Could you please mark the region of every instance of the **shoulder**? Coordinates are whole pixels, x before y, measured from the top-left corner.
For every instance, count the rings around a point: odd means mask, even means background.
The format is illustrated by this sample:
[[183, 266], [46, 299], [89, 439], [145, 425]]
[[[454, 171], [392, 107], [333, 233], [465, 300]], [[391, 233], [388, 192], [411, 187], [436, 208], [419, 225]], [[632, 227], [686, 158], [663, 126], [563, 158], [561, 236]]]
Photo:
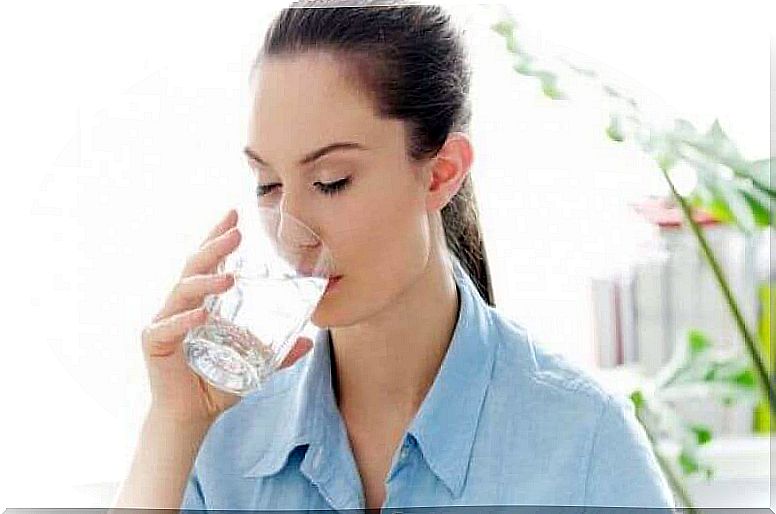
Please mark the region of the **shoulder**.
[[537, 343], [535, 336], [524, 326], [495, 308], [490, 308], [492, 335], [496, 341], [493, 373], [486, 398], [485, 414], [494, 426], [508, 426], [518, 445], [539, 449], [572, 459], [585, 459], [592, 451], [596, 433], [601, 430], [605, 411], [614, 405], [627, 414], [625, 401], [609, 391], [587, 371], [563, 356]]
[[515, 457], [528, 451], [532, 455], [543, 455], [547, 466], [563, 466], [568, 462], [587, 462], [593, 450], [595, 435], [600, 429], [603, 413], [616, 399], [589, 373], [560, 354], [551, 351], [537, 343], [535, 336], [524, 326], [495, 308], [490, 308], [491, 337], [495, 340], [495, 354], [493, 371], [483, 407], [482, 431], [484, 443], [489, 445], [496, 441], [504, 442], [504, 434], [508, 434], [508, 446], [514, 448]]
[[635, 416], [635, 407], [627, 397], [608, 390], [588, 372], [559, 354], [542, 347], [525, 327], [494, 308], [489, 308], [498, 345], [490, 394], [494, 395], [490, 412], [497, 417], [500, 425], [511, 426], [521, 448], [530, 448], [547, 456], [557, 456], [563, 461], [580, 463], [578, 470], [583, 476], [585, 501], [597, 505], [673, 506], [670, 490], [663, 476], [645, 431]]
[[562, 355], [539, 344], [534, 335], [524, 326], [496, 308], [488, 307], [496, 343], [496, 361], [494, 369], [494, 378], [498, 383], [528, 391], [544, 400], [578, 404], [588, 410], [592, 408], [600, 414], [606, 404], [615, 399], [613, 394], [609, 391], [588, 372]]

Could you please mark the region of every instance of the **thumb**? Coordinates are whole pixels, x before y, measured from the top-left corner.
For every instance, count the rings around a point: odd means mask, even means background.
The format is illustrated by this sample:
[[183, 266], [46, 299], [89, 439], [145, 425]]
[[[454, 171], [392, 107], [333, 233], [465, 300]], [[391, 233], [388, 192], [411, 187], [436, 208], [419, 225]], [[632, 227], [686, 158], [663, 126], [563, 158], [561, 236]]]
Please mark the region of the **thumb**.
[[289, 352], [280, 365], [279, 369], [282, 369], [291, 366], [313, 348], [313, 344], [312, 340], [306, 337], [299, 337], [295, 345]]

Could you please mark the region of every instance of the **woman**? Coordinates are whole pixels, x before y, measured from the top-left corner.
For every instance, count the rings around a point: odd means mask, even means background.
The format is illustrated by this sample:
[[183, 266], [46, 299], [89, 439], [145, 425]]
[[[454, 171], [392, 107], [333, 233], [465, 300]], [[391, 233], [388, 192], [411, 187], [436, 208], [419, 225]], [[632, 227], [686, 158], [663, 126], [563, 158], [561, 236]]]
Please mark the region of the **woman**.
[[213, 275], [215, 264], [239, 245], [235, 212], [230, 212], [187, 263], [180, 282], [142, 338], [154, 396], [132, 469], [119, 497], [117, 506], [202, 509], [331, 509], [458, 505], [601, 505], [672, 507], [671, 494], [629, 403], [606, 392], [580, 370], [534, 344], [524, 329], [495, 308], [469, 171], [474, 153], [468, 136], [470, 72], [460, 34], [440, 7], [415, 5], [340, 7], [318, 2], [283, 10], [269, 29], [254, 70], [255, 97], [246, 152], [256, 177], [259, 203], [287, 211], [313, 228], [331, 249], [341, 281], [324, 296], [312, 319], [321, 329], [315, 342], [301, 340], [265, 388], [240, 400], [208, 387], [187, 369], [180, 347], [186, 330], [203, 322], [202, 297], [231, 287], [231, 277]]

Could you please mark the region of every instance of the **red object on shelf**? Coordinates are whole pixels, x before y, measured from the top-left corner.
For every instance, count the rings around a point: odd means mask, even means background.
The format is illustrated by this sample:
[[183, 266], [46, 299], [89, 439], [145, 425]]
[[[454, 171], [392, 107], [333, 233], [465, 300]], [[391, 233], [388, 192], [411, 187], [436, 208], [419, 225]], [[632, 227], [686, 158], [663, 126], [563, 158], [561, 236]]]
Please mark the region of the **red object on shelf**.
[[[669, 198], [650, 197], [639, 203], [632, 204], [633, 208], [650, 222], [664, 228], [676, 228], [681, 227], [684, 221], [684, 215], [680, 207]], [[691, 208], [693, 220], [701, 226], [719, 224], [719, 220], [707, 212], [696, 208]]]

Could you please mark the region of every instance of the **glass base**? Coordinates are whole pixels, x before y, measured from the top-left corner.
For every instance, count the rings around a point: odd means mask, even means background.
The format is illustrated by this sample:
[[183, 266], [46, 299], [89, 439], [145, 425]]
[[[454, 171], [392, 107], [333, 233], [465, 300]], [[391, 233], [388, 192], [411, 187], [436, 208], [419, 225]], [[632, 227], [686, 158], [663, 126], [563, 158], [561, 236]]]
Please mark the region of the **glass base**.
[[191, 368], [208, 383], [217, 388], [240, 396], [244, 396], [260, 388], [261, 382], [254, 367], [235, 350], [227, 346], [210, 341], [201, 337], [195, 337], [184, 341], [184, 353]]

